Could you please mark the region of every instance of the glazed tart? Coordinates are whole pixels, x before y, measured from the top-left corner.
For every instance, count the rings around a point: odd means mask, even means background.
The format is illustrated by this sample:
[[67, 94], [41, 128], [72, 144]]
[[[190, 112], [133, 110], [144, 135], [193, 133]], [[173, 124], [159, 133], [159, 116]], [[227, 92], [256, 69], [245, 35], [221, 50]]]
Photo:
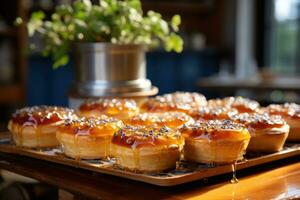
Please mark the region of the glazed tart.
[[56, 131], [59, 126], [64, 123], [66, 119], [73, 118], [77, 118], [73, 110], [61, 107], [43, 106], [35, 106], [33, 107], [28, 107], [18, 110], [12, 115], [11, 119], [8, 124], [8, 128], [12, 134], [13, 139], [17, 146], [29, 147], [33, 148], [50, 147], [57, 146], [59, 144], [56, 138]]
[[89, 117], [105, 115], [119, 119], [125, 121], [129, 119], [133, 116], [139, 113], [139, 109], [135, 101], [131, 99], [107, 99], [103, 98], [101, 99], [93, 100], [89, 100], [80, 105], [78, 112], [79, 115], [85, 117]]
[[153, 126], [160, 127], [167, 126], [171, 128], [177, 128], [187, 123], [189, 124], [193, 123], [194, 120], [188, 115], [184, 113], [180, 112], [166, 112], [162, 113], [143, 113], [135, 116], [128, 121], [128, 124], [135, 126]]
[[264, 152], [268, 153], [281, 151], [287, 138], [289, 133], [289, 125], [279, 116], [271, 116], [267, 114], [259, 114], [255, 113], [255, 114], [242, 113], [237, 115], [232, 116], [232, 120], [244, 124], [247, 128], [251, 135], [250, 142], [248, 146], [247, 151], [256, 152]]
[[293, 103], [286, 103], [284, 104], [274, 104], [270, 105], [264, 109], [262, 110], [272, 115], [280, 115], [287, 123], [290, 127], [290, 131], [287, 140], [290, 141], [300, 141], [300, 105]]
[[242, 97], [238, 96], [240, 97], [228, 97], [221, 99], [212, 99], [208, 101], [208, 105], [211, 106], [224, 107], [228, 107], [235, 108], [240, 113], [254, 113], [259, 107], [260, 106], [258, 102], [253, 100], [252, 100]]
[[215, 163], [219, 164], [228, 163], [233, 163], [237, 161], [242, 159], [247, 147], [250, 140], [250, 135], [248, 131], [244, 125], [227, 120], [211, 120], [209, 121], [198, 121], [192, 125], [188, 126], [183, 126], [180, 130], [185, 139], [184, 154], [185, 160], [190, 161], [201, 163]]
[[207, 107], [201, 107], [190, 111], [189, 114], [193, 119], [198, 120], [223, 120], [230, 119], [230, 116], [237, 114], [238, 112], [236, 109], [228, 107], [209, 106], [205, 106]]
[[165, 127], [159, 129], [146, 127], [137, 126], [135, 127], [131, 126], [127, 126], [114, 134], [112, 141], [111, 151], [112, 155], [116, 158], [116, 162], [119, 167], [134, 171], [145, 172], [158, 172], [169, 169], [172, 169], [176, 167], [176, 163], [180, 157], [180, 152], [184, 143], [184, 139], [178, 131]]
[[109, 155], [110, 143], [113, 134], [119, 130], [123, 126], [122, 122], [116, 119], [102, 115], [98, 117], [85, 118], [85, 117], [73, 120], [66, 121], [63, 125], [58, 128], [57, 134], [57, 138], [62, 147], [64, 154], [72, 158], [79, 159], [98, 159], [107, 157]]
[[180, 92], [176, 92], [174, 93], [166, 94], [161, 96], [157, 96], [153, 98], [150, 98], [144, 102], [141, 106], [141, 110], [144, 112], [159, 112], [178, 111], [188, 113], [188, 111], [194, 108], [197, 108], [201, 106], [205, 106], [207, 103], [206, 99], [203, 95], [199, 93]]

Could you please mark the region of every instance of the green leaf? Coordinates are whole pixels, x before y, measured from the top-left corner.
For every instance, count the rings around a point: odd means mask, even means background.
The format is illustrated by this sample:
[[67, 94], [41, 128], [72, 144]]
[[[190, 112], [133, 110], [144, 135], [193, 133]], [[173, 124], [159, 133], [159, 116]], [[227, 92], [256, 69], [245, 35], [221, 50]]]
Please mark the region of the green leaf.
[[182, 52], [183, 48], [183, 45], [184, 43], [181, 37], [177, 35], [173, 34], [172, 35], [172, 40], [174, 44], [173, 49], [176, 50], [174, 51], [178, 53]]
[[60, 67], [61, 66], [62, 66], [66, 65], [69, 61], [69, 56], [67, 55], [63, 55], [60, 57], [55, 59], [54, 61], [53, 68], [56, 69]]
[[179, 30], [179, 26], [181, 23], [181, 17], [178, 15], [174, 15], [171, 20], [171, 25], [173, 29], [173, 30], [177, 32]]
[[140, 0], [131, 0], [128, 2], [130, 7], [131, 7], [135, 10], [136, 10], [140, 13], [142, 13], [142, 9]]
[[37, 12], [33, 12], [31, 16], [30, 21], [33, 20], [43, 20], [45, 17], [45, 13], [42, 11], [35, 11]]

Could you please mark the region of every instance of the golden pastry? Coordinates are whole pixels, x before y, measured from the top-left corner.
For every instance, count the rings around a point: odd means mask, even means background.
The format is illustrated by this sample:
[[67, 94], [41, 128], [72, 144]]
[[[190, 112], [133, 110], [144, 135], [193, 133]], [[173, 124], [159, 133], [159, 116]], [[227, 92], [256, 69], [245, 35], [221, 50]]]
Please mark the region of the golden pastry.
[[135, 116], [128, 121], [128, 124], [135, 126], [153, 126], [160, 127], [167, 126], [171, 128], [177, 128], [187, 123], [193, 123], [194, 120], [191, 117], [184, 113], [180, 112], [165, 112], [163, 113], [143, 113]]
[[221, 120], [230, 119], [230, 116], [238, 113], [238, 111], [236, 109], [228, 107], [221, 107], [208, 106], [204, 107], [201, 107], [190, 111], [189, 114], [193, 119], [198, 120]]
[[250, 142], [248, 146], [247, 151], [258, 152], [265, 152], [269, 153], [281, 151], [287, 138], [289, 133], [289, 125], [279, 116], [271, 116], [267, 114], [259, 114], [255, 113], [253, 114], [243, 113], [241, 114], [234, 115], [231, 119], [237, 122], [244, 124], [247, 128], [251, 135]]
[[184, 143], [183, 137], [181, 135], [178, 131], [165, 127], [159, 129], [147, 127], [138, 127], [128, 126], [115, 133], [112, 139], [111, 153], [116, 159], [117, 165], [123, 168], [135, 171], [148, 172], [159, 172], [164, 170], [171, 169], [176, 167], [176, 163], [180, 157], [180, 151]]
[[290, 127], [290, 131], [287, 140], [290, 141], [300, 141], [300, 105], [293, 103], [286, 103], [284, 104], [273, 104], [263, 109], [263, 111], [268, 113], [271, 115], [280, 115], [287, 123]]
[[166, 94], [161, 96], [157, 96], [153, 98], [150, 98], [144, 102], [141, 106], [141, 110], [144, 112], [159, 112], [178, 111], [188, 113], [189, 110], [203, 106], [205, 106], [207, 103], [206, 99], [203, 95], [199, 93], [180, 92], [176, 92], [174, 93]]
[[56, 138], [56, 131], [59, 125], [63, 124], [66, 119], [71, 118], [77, 118], [73, 110], [61, 107], [49, 106], [36, 106], [32, 107], [27, 107], [16, 111], [12, 116], [11, 120], [9, 121], [8, 128], [12, 134], [13, 139], [17, 146], [30, 147], [34, 148], [43, 147], [51, 147], [59, 145], [59, 144]]
[[208, 121], [197, 121], [194, 125], [183, 126], [180, 130], [184, 137], [185, 138], [184, 155], [185, 160], [202, 163], [233, 163], [237, 161], [242, 159], [250, 139], [250, 135], [247, 129], [241, 124], [236, 123], [229, 120], [210, 120]]
[[85, 117], [73, 120], [69, 120], [65, 122], [62, 126], [58, 128], [57, 134], [57, 138], [62, 147], [64, 154], [70, 157], [77, 159], [98, 159], [107, 157], [109, 155], [110, 145], [112, 135], [120, 129], [124, 124], [120, 121], [103, 115], [98, 117], [85, 118]]
[[89, 100], [80, 105], [78, 113], [80, 116], [87, 117], [100, 116], [104, 114], [105, 115], [119, 119], [125, 121], [129, 119], [133, 116], [139, 113], [139, 109], [135, 101], [131, 99], [107, 99], [103, 98], [101, 99], [93, 100]]
[[228, 97], [221, 99], [212, 99], [208, 101], [208, 105], [210, 106], [225, 107], [229, 107], [237, 109], [239, 113], [254, 113], [259, 107], [260, 106], [258, 102], [253, 100], [242, 97], [238, 96], [240, 97]]

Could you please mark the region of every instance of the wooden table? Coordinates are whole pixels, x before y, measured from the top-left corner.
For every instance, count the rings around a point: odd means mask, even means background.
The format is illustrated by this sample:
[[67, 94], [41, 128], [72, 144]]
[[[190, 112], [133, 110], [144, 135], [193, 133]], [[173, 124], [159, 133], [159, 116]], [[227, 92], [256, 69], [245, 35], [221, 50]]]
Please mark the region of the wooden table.
[[239, 184], [230, 184], [231, 174], [229, 174], [178, 186], [172, 187], [161, 187], [107, 175], [96, 173], [92, 173], [88, 171], [65, 166], [35, 159], [3, 153], [0, 153], [0, 168], [4, 169], [39, 180], [62, 189], [60, 193], [61, 199], [179, 199], [238, 199], [287, 199], [300, 198], [300, 160], [299, 156], [284, 160], [274, 162], [270, 164], [248, 169], [238, 172]]

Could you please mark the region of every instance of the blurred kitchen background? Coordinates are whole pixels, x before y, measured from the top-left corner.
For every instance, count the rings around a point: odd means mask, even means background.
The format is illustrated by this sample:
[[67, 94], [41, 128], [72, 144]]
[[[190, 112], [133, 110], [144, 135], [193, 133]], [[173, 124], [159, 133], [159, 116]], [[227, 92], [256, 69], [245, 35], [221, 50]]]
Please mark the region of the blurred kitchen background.
[[[185, 48], [181, 54], [167, 53], [159, 49], [148, 53], [147, 57], [148, 75], [154, 85], [159, 87], [160, 94], [175, 91], [197, 91], [203, 93], [209, 98], [220, 97], [227, 95], [241, 95], [259, 100], [263, 104], [288, 101], [300, 102], [299, 94], [300, 88], [300, 58], [299, 54], [300, 48], [300, 0], [148, 0], [141, 0], [145, 10], [155, 10], [161, 13], [167, 19], [176, 13], [181, 15], [182, 19], [181, 34], [185, 42]], [[72, 80], [72, 62], [66, 66], [56, 70], [51, 69], [51, 59], [42, 57], [36, 53], [28, 54], [27, 50], [29, 42], [26, 32], [25, 26], [16, 27], [13, 25], [16, 17], [28, 18], [31, 12], [42, 9], [49, 15], [53, 12], [53, 8], [58, 4], [70, 3], [72, 0], [12, 0], [1, 2], [0, 13], [0, 89], [1, 129], [5, 129], [6, 123], [10, 114], [17, 108], [27, 105], [38, 105], [42, 104], [55, 105], [68, 105], [68, 89]], [[38, 45], [40, 41], [34, 37], [31, 41]]]

